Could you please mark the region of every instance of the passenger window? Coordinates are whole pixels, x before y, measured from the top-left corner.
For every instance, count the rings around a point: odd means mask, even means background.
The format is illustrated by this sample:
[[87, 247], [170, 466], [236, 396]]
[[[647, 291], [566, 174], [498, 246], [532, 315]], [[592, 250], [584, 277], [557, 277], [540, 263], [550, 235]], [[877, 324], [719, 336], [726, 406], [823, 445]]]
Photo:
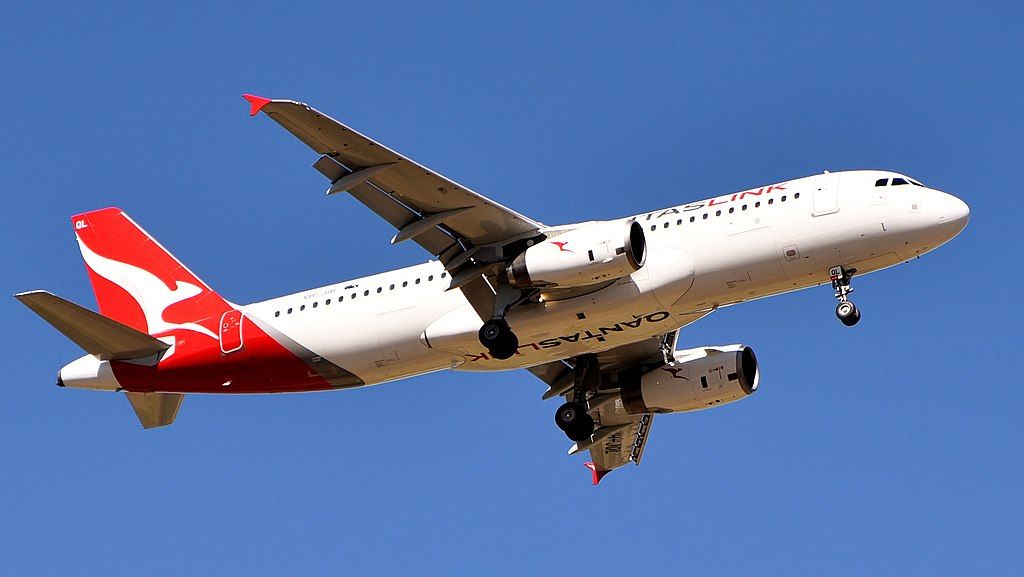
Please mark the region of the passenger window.
[[702, 218], [705, 219], [709, 218], [708, 217], [708, 213], [704, 213]]
[[420, 284], [420, 279], [418, 278], [415, 279], [415, 284]]
[[446, 272], [442, 272], [440, 276], [441, 280], [442, 279], [446, 278]]
[[328, 298], [330, 299], [326, 299], [325, 304], [325, 306], [331, 304], [331, 300], [333, 299]]
[[663, 226], [663, 228], [668, 228], [670, 223], [667, 221], [666, 221]]
[[781, 198], [781, 201], [784, 202], [785, 202], [787, 198], [784, 194]]
[[693, 216], [691, 216], [689, 220], [691, 223], [695, 222], [695, 217]]
[[368, 296], [369, 295], [369, 291], [368, 289], [364, 291], [364, 296]]
[[717, 210], [715, 215], [717, 216], [721, 216], [721, 210]]
[[734, 213], [735, 209], [734, 207], [730, 207], [729, 212], [730, 214]]
[[757, 208], [761, 206], [761, 202], [760, 201], [756, 201], [754, 206]]
[[800, 197], [800, 193], [798, 192], [794, 194], [794, 198], [797, 199]]
[[896, 178], [892, 179], [892, 186], [901, 185], [907, 185], [908, 183], [905, 179], [901, 178]]
[[306, 307], [305, 305], [301, 305], [299, 310], [302, 311], [304, 311]]
[[768, 203], [769, 205], [773, 204], [774, 199], [769, 199]]
[[652, 225], [651, 227], [651, 231], [655, 231], [657, 227], [655, 226], [657, 225]]
[[676, 223], [677, 226], [681, 225], [683, 221], [681, 220], [683, 219], [678, 219]]
[[312, 305], [312, 308], [317, 308], [318, 304], [319, 303], [315, 301]]
[[378, 287], [376, 291], [378, 294], [382, 292], [382, 287]]
[[289, 307], [287, 310], [287, 314], [292, 314], [293, 310], [293, 309]]
[[349, 298], [353, 299], [357, 298], [357, 293], [352, 293], [351, 297]]
[[407, 287], [408, 285], [408, 281], [403, 281], [402, 286], [403, 287]]
[[748, 206], [746, 205], [742, 205], [742, 210], [747, 210]]
[[879, 187], [886, 186], [888, 182], [888, 178], [884, 178], [876, 180], [875, 185], [877, 187]]
[[430, 275], [427, 280], [430, 281], [432, 281], [434, 277], [432, 276], [434, 275]]
[[280, 315], [280, 311], [275, 311], [274, 317], [275, 315], [275, 317], [279, 317]]
[[392, 284], [389, 286], [389, 290], [393, 290], [395, 289], [395, 285], [393, 284]]

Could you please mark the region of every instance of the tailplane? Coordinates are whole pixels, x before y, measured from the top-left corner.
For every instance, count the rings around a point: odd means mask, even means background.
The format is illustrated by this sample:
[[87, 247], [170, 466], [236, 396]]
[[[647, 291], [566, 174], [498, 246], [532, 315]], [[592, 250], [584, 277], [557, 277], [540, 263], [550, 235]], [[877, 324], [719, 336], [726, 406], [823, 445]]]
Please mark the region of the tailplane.
[[31, 291], [14, 295], [17, 299], [88, 353], [101, 360], [125, 360], [140, 359], [157, 355], [168, 349], [171, 345], [129, 326], [99, 314], [45, 291]]

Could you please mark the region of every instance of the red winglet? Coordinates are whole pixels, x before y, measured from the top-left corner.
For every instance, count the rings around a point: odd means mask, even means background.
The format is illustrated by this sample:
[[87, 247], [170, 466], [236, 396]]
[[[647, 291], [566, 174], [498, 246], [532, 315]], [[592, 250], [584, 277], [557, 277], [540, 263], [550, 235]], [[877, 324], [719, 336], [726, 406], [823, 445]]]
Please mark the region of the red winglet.
[[250, 116], [254, 116], [260, 112], [262, 108], [271, 102], [271, 99], [266, 98], [250, 94], [243, 94], [243, 98], [250, 102], [251, 106], [250, 112]]
[[587, 462], [584, 464], [592, 473], [592, 480], [594, 486], [598, 485], [603, 477], [611, 471], [605, 470], [599, 471], [593, 462]]

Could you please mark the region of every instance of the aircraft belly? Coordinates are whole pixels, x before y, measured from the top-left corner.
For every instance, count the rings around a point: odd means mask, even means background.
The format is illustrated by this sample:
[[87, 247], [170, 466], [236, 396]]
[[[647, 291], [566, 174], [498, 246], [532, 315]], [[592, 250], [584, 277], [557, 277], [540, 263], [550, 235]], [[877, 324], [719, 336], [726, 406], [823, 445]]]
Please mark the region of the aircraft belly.
[[591, 352], [598, 352], [647, 338], [656, 337], [675, 328], [673, 314], [665, 310], [651, 291], [644, 289], [628, 277], [602, 291], [570, 299], [522, 305], [513, 310], [507, 319], [519, 338], [520, 347], [513, 357], [504, 361], [493, 359], [479, 342], [477, 334], [482, 321], [468, 305], [452, 312], [426, 328], [425, 337], [431, 348], [458, 355], [464, 360], [456, 369], [471, 371], [487, 371], [515, 369]]

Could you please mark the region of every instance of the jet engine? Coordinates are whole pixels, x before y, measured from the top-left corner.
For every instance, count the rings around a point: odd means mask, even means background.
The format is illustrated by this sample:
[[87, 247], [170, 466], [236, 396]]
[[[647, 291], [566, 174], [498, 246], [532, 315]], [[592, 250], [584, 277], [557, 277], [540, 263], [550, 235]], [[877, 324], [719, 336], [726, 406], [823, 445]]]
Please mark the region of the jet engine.
[[507, 270], [508, 283], [517, 288], [564, 287], [577, 287], [591, 285], [629, 275], [643, 267], [646, 257], [646, 241], [643, 227], [635, 221], [607, 221], [587, 224], [549, 238], [541, 243], [532, 246], [515, 258]]
[[742, 399], [754, 392], [758, 388], [759, 374], [758, 364], [752, 349], [744, 345], [713, 346], [679, 351], [674, 352], [675, 365], [663, 365], [621, 386], [620, 395], [623, 406], [627, 412], [633, 414], [683, 412], [707, 409]]

